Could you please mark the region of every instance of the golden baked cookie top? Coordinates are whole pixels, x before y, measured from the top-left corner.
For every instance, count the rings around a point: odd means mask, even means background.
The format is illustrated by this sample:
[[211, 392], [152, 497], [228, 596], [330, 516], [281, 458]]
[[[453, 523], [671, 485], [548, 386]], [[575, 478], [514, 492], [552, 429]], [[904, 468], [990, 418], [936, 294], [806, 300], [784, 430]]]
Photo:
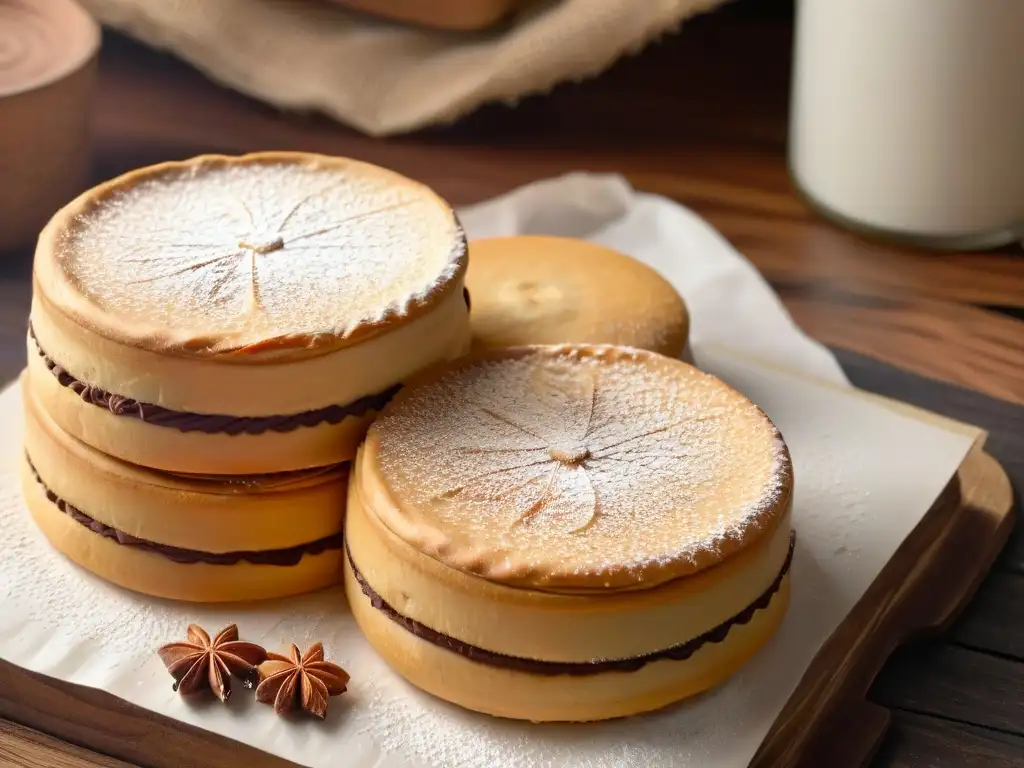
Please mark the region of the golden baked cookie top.
[[429, 372], [398, 394], [371, 429], [359, 471], [374, 473], [387, 498], [367, 498], [367, 508], [399, 539], [453, 568], [497, 582], [540, 589], [603, 590], [645, 588], [710, 567], [759, 539], [788, 508], [792, 486], [791, 457], [777, 429], [757, 406], [718, 379], [685, 363], [648, 352], [618, 346], [532, 346], [484, 353]]
[[685, 303], [669, 282], [651, 267], [621, 252], [582, 239], [537, 235], [521, 235], [474, 240], [469, 246], [470, 264], [465, 278], [472, 300], [471, 322], [475, 348], [480, 350], [527, 344], [594, 343], [632, 346], [678, 357], [687, 345], [689, 318]]
[[270, 152], [238, 157], [204, 156], [135, 171], [86, 192], [55, 215], [39, 239], [35, 267], [37, 296], [91, 330], [113, 340], [157, 352], [207, 357], [235, 353], [284, 355], [348, 345], [426, 311], [456, 288], [466, 266], [465, 237], [452, 209], [429, 188], [393, 172], [358, 161], [299, 153]]

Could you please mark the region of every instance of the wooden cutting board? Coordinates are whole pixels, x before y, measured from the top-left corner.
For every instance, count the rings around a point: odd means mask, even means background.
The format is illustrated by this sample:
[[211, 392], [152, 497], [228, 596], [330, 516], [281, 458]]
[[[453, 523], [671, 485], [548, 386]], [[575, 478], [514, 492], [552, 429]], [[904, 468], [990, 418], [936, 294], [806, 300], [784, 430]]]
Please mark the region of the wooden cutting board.
[[[1008, 537], [1013, 524], [1012, 491], [1005, 471], [980, 445], [965, 460], [957, 474], [853, 610], [820, 651], [766, 739], [753, 764], [756, 768], [787, 766], [850, 768], [867, 764], [879, 744], [888, 723], [888, 711], [865, 700], [868, 688], [894, 649], [902, 643], [945, 628], [970, 599]], [[4, 765], [127, 768], [124, 763], [66, 747], [42, 734], [46, 734], [131, 763], [158, 768], [175, 768], [196, 764], [197, 754], [208, 768], [282, 768], [294, 764], [248, 746], [138, 708], [104, 692], [55, 680], [0, 661], [0, 717], [42, 732], [36, 735], [0, 722], [0, 760]], [[911, 409], [922, 419], [948, 421]], [[905, 411], [911, 407], [887, 400], [892, 407]]]

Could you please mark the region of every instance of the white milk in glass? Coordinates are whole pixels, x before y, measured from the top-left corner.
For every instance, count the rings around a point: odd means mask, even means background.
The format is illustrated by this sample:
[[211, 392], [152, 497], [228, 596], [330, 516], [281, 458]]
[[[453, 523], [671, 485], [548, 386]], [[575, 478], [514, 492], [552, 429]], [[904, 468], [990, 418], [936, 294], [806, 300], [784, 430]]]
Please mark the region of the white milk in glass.
[[792, 177], [806, 198], [824, 214], [850, 226], [926, 246], [958, 248], [993, 247], [1024, 236], [1024, 0], [798, 0], [789, 152]]

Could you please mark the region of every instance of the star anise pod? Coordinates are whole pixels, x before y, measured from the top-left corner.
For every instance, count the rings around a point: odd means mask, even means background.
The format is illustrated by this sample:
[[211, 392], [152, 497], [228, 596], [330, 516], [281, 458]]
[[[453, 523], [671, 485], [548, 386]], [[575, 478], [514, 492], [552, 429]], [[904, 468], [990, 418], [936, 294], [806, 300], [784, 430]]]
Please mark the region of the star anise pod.
[[252, 688], [258, 676], [257, 666], [267, 658], [266, 651], [260, 646], [239, 640], [237, 626], [233, 624], [222, 630], [211, 640], [207, 632], [195, 624], [190, 624], [187, 630], [187, 641], [170, 643], [160, 648], [158, 654], [175, 681], [173, 689], [184, 695], [191, 695], [208, 687], [221, 701], [226, 701], [231, 694], [230, 681], [231, 675], [241, 679], [244, 687]]
[[324, 660], [324, 649], [322, 643], [315, 643], [302, 655], [293, 643], [288, 657], [271, 652], [267, 654], [268, 660], [259, 666], [260, 682], [256, 690], [256, 701], [274, 705], [275, 713], [280, 714], [299, 708], [321, 719], [325, 718], [329, 696], [337, 696], [344, 692], [351, 676], [338, 665]]

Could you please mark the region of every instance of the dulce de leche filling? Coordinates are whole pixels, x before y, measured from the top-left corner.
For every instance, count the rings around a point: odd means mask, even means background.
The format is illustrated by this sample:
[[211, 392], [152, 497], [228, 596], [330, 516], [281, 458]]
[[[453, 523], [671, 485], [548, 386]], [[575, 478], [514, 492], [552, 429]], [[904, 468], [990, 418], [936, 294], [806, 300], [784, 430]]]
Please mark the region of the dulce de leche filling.
[[[29, 334], [40, 357], [61, 386], [68, 388], [89, 404], [106, 409], [113, 415], [134, 418], [153, 425], [172, 428], [182, 432], [198, 432], [206, 434], [256, 435], [268, 432], [288, 432], [305, 427], [312, 427], [323, 423], [335, 425], [350, 417], [359, 418], [382, 409], [402, 386], [396, 384], [379, 393], [365, 396], [345, 404], [333, 405], [292, 414], [250, 417], [198, 413], [175, 410], [123, 396], [80, 380], [58, 363], [44, 350], [30, 326]], [[468, 309], [470, 303], [468, 291], [464, 290], [462, 294]]]
[[179, 564], [201, 563], [228, 566], [246, 562], [256, 565], [289, 566], [297, 565], [305, 555], [317, 555], [329, 550], [337, 550], [342, 548], [342, 536], [341, 532], [307, 543], [287, 548], [257, 551], [242, 551], [214, 553], [166, 545], [138, 538], [99, 521], [58, 496], [44, 483], [28, 456], [29, 468], [50, 502], [54, 504], [60, 511], [95, 533], [119, 544], [160, 555]]
[[623, 659], [604, 659], [580, 662], [550, 661], [519, 657], [487, 650], [437, 631], [399, 612], [370, 586], [352, 558], [351, 551], [345, 546], [346, 556], [356, 582], [373, 607], [417, 637], [482, 664], [532, 674], [550, 676], [560, 675], [581, 676], [615, 671], [628, 672], [639, 670], [647, 664], [661, 660], [685, 661], [706, 645], [724, 641], [733, 627], [748, 624], [757, 612], [767, 608], [780, 589], [791, 566], [795, 543], [795, 532], [791, 532], [787, 556], [776, 578], [758, 598], [738, 613], [709, 630], [680, 644], [650, 653]]
[[74, 392], [89, 404], [107, 409], [115, 416], [132, 417], [153, 425], [173, 428], [182, 432], [223, 433], [232, 435], [243, 434], [255, 435], [270, 431], [285, 432], [322, 423], [337, 424], [349, 416], [360, 417], [371, 411], [380, 410], [401, 387], [396, 385], [378, 394], [364, 397], [345, 405], [335, 405], [296, 414], [260, 417], [244, 417], [176, 411], [116, 394], [80, 381], [52, 359], [41, 347], [30, 329], [30, 334], [44, 363], [60, 384]]

